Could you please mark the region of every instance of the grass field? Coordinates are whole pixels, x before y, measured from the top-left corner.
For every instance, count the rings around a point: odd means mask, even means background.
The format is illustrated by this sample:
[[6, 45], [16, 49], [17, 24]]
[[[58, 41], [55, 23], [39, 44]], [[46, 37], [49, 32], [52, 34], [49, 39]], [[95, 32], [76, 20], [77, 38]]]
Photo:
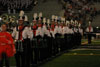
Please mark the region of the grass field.
[[[58, 57], [57, 57], [54, 59], [48, 62], [47, 62], [44, 64], [38, 67], [100, 67], [100, 50], [71, 50], [67, 53], [64, 53], [64, 54]], [[91, 45], [85, 44], [85, 46], [95, 46], [99, 45], [100, 47], [100, 40], [93, 40]], [[10, 64], [11, 66], [15, 66], [16, 65], [14, 56], [13, 58], [10, 58]], [[87, 42], [87, 40], [85, 39], [81, 41], [83, 42], [81, 43]]]
[[72, 51], [68, 53], [66, 53], [60, 56], [49, 62], [48, 62], [45, 64], [39, 67], [100, 67], [100, 50], [98, 51], [97, 49], [96, 51], [92, 50], [93, 51], [81, 50], [83, 51], [79, 50], [81, 51]]
[[[41, 67], [100, 67], [100, 50], [96, 49], [98, 50], [92, 50], [94, 49], [90, 50], [85, 50], [87, 49], [83, 50], [72, 50], [67, 53], [65, 53], [62, 55], [56, 58], [51, 61], [47, 62], [47, 63], [40, 66]], [[91, 45], [89, 45], [87, 44], [87, 40], [85, 39], [81, 41], [83, 42], [81, 43], [85, 43], [85, 46], [100, 46], [100, 40], [93, 40]]]
[[[95, 39], [93, 40], [92, 41], [92, 42], [90, 46], [93, 45], [97, 45], [95, 46], [100, 45], [100, 39]], [[88, 40], [86, 39], [82, 39], [82, 45], [88, 45]]]

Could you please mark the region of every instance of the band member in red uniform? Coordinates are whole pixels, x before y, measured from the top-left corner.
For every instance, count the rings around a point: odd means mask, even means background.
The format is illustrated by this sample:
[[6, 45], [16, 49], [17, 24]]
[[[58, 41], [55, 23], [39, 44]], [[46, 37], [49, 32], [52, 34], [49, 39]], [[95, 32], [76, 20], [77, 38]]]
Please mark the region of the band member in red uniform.
[[39, 13], [38, 19], [38, 23], [37, 27], [38, 25], [36, 32], [37, 45], [37, 49], [39, 49], [37, 51], [38, 61], [42, 61], [42, 53], [43, 41], [43, 35], [42, 26], [42, 22], [43, 16], [42, 18], [42, 13]]
[[[50, 29], [49, 26], [47, 26], [47, 21], [46, 18], [43, 18], [43, 27], [42, 27], [42, 30], [43, 30], [43, 42], [45, 43], [43, 44], [43, 51], [42, 54], [43, 54], [43, 58], [42, 59], [43, 61], [49, 57], [50, 57], [50, 52], [49, 52], [50, 48], [52, 48], [50, 43], [50, 37], [52, 36], [50, 35], [50, 30], [49, 29]], [[50, 19], [48, 23], [50, 23]], [[47, 54], [45, 55], [45, 54]], [[49, 24], [48, 25], [49, 25]], [[49, 28], [49, 29], [48, 28]]]
[[3, 61], [5, 61], [5, 63], [6, 67], [10, 67], [9, 64], [9, 57], [15, 56], [14, 55], [16, 51], [15, 52], [15, 48], [12, 37], [13, 36], [9, 35], [11, 34], [6, 31], [7, 30], [7, 26], [8, 25], [4, 24], [2, 26], [1, 24], [1, 29], [2, 29], [0, 33], [0, 67], [3, 67]]
[[37, 26], [37, 13], [34, 13], [33, 19], [33, 23], [32, 30], [33, 28], [34, 38], [36, 36], [36, 32]]
[[55, 37], [54, 33], [55, 25], [54, 21], [55, 17], [55, 15], [52, 15], [52, 18], [50, 28], [51, 40], [53, 49], [52, 47], [52, 56], [55, 56], [55, 45], [54, 47], [55, 44], [55, 40], [54, 42]]
[[21, 16], [18, 22], [19, 25], [18, 26], [14, 28], [12, 35], [13, 39], [14, 38], [16, 45], [16, 55], [15, 53], [16, 65], [18, 67], [24, 67], [22, 66], [26, 67], [24, 66], [25, 64], [25, 59], [23, 47], [23, 41], [22, 34], [24, 29], [24, 25], [23, 24], [24, 20], [22, 18]]
[[33, 19], [32, 32], [33, 30], [33, 37], [31, 41], [32, 42], [31, 45], [31, 53], [30, 51], [31, 55], [31, 64], [34, 64], [34, 59], [33, 56], [34, 58], [33, 52], [35, 49], [34, 50], [36, 43], [36, 35], [37, 25], [36, 21], [37, 23], [37, 21]]
[[86, 30], [86, 31], [88, 34], [88, 44], [91, 44], [92, 36], [93, 31], [93, 27], [91, 26], [91, 22], [89, 20], [89, 25]]
[[[37, 60], [38, 62], [37, 57], [38, 57], [37, 52], [38, 51], [37, 48], [37, 41], [36, 36], [37, 24], [37, 13], [34, 13], [33, 18], [32, 29], [33, 33], [33, 37], [31, 47], [32, 45], [31, 50], [31, 63], [33, 64], [37, 64]], [[33, 57], [33, 53], [34, 53], [34, 60]], [[34, 51], [34, 52], [33, 52], [33, 51]]]

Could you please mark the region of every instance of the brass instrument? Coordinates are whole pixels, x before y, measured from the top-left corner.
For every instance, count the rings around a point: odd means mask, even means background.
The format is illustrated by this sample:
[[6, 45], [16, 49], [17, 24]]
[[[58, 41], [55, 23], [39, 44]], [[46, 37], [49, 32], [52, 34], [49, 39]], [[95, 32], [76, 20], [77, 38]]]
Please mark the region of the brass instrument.
[[2, 16], [1, 14], [2, 21], [6, 23], [8, 22], [8, 15], [7, 14], [3, 14]]

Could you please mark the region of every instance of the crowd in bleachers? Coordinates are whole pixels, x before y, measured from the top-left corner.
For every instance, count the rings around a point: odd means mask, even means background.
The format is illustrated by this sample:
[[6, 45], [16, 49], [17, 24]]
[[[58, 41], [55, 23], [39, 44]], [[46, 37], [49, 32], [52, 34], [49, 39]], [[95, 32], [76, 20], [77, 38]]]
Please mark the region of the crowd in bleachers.
[[1, 0], [0, 3], [3, 5], [1, 6], [6, 6], [10, 8], [11, 9], [17, 9], [28, 8], [28, 6], [30, 6], [34, 0]]
[[0, 13], [2, 11], [3, 12], [7, 12], [8, 10], [8, 14], [14, 13], [15, 15], [16, 12], [22, 10], [20, 9], [25, 10], [27, 10], [25, 11], [31, 10], [35, 3], [34, 4], [35, 0], [0, 0], [0, 11], [1, 9]]
[[[97, 14], [97, 10], [95, 6], [94, 5], [93, 1], [91, 0], [64, 0], [63, 7], [65, 10], [64, 16], [65, 16], [67, 20], [70, 20], [71, 19], [80, 21], [80, 23], [85, 23], [83, 22], [91, 21], [91, 23]], [[85, 20], [87, 21], [84, 21]]]

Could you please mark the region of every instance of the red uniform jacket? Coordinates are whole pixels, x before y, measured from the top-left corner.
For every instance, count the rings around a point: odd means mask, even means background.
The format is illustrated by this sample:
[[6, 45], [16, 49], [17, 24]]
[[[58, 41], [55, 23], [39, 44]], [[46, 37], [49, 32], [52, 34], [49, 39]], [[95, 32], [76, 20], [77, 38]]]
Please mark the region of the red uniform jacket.
[[19, 40], [22, 40], [22, 34], [24, 27], [25, 26], [19, 26], [19, 32], [20, 30], [19, 35]]
[[51, 26], [51, 31], [54, 31], [55, 25], [53, 23]]
[[33, 28], [34, 37], [35, 35], [36, 37], [36, 33], [37, 25], [34, 25]]
[[2, 55], [2, 53], [6, 53], [7, 57], [11, 57], [14, 56], [15, 52], [15, 48], [11, 34], [10, 34], [7, 32], [0, 32], [0, 59]]

